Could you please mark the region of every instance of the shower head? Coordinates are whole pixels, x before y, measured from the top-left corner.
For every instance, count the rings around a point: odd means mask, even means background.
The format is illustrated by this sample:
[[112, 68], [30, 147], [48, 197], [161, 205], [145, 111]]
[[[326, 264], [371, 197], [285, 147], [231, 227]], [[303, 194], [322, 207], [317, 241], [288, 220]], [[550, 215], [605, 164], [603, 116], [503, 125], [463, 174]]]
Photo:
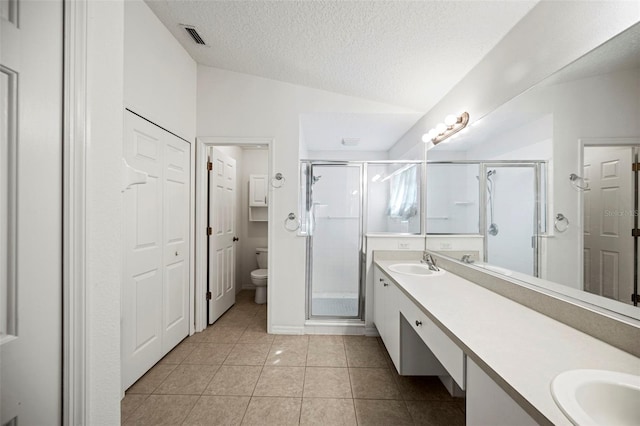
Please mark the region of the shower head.
[[496, 170], [494, 169], [492, 170], [487, 171], [487, 177], [491, 177], [492, 175], [496, 174]]

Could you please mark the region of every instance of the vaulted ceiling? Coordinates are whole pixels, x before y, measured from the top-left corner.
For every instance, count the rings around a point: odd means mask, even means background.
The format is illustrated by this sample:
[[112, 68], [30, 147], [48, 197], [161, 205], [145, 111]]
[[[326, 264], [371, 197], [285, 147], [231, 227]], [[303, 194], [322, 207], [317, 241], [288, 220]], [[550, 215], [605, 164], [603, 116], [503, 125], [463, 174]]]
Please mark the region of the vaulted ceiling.
[[[538, 1], [243, 1], [147, 0], [148, 5], [198, 63], [224, 69], [388, 103], [424, 112], [433, 106], [485, 56]], [[207, 46], [196, 45], [180, 24], [194, 25]]]

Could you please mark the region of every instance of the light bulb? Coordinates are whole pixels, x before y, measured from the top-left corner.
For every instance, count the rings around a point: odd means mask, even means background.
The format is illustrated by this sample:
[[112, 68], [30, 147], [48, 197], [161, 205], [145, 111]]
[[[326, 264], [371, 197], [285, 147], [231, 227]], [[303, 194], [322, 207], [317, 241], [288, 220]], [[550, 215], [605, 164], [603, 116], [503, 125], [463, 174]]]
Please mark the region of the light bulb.
[[449, 115], [445, 118], [444, 123], [449, 127], [450, 127], [457, 123], [458, 119], [459, 118], [453, 115]]
[[428, 133], [428, 135], [431, 140], [437, 137], [438, 135], [438, 131], [435, 129], [431, 129]]
[[439, 123], [436, 127], [436, 132], [437, 130], [438, 134], [443, 134], [447, 129], [447, 128], [446, 124], [442, 123]]
[[427, 143], [432, 139], [429, 133], [424, 133], [422, 137], [422, 142]]

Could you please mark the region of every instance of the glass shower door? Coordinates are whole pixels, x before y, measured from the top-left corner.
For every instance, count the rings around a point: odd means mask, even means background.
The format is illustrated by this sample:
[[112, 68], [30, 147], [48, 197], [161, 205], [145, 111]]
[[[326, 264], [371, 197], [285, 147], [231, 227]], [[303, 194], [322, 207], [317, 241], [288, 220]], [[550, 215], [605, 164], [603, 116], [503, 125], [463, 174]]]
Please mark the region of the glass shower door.
[[360, 285], [361, 223], [362, 193], [361, 182], [361, 164], [311, 165], [309, 200], [309, 245], [308, 259], [310, 270], [308, 292], [309, 304], [308, 309], [309, 317], [360, 318]]
[[538, 276], [538, 243], [540, 208], [538, 172], [535, 164], [484, 164], [486, 207], [485, 246], [485, 261], [490, 264], [533, 276]]

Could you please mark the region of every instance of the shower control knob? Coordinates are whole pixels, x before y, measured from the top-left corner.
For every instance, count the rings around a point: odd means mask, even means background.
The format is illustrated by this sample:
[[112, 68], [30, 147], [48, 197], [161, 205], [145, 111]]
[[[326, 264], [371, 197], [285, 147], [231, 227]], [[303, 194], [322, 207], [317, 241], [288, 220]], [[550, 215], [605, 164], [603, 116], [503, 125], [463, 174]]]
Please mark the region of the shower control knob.
[[416, 326], [420, 326], [422, 325], [422, 321], [416, 320], [415, 322]]

